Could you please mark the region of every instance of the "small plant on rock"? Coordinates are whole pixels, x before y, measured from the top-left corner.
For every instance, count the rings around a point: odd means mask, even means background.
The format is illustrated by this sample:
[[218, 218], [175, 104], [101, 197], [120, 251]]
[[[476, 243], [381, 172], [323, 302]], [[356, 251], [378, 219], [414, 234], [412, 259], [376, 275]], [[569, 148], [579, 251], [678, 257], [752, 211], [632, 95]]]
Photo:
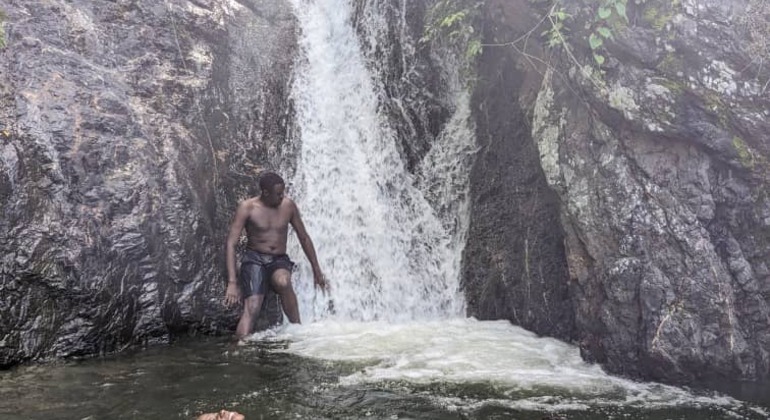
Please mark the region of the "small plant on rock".
[[594, 60], [599, 66], [603, 65], [606, 60], [603, 50], [604, 40], [613, 38], [613, 33], [612, 28], [619, 19], [628, 24], [628, 19], [626, 11], [627, 0], [604, 0], [603, 4], [596, 9], [592, 22], [592, 30], [588, 37], [588, 41]]
[[474, 28], [474, 24], [479, 15], [480, 2], [471, 2], [460, 0], [440, 0], [429, 10], [424, 35], [420, 42], [427, 42], [440, 39], [448, 42], [448, 44], [456, 47], [465, 53], [465, 58], [469, 61], [473, 60], [482, 52], [482, 47], [480, 35]]

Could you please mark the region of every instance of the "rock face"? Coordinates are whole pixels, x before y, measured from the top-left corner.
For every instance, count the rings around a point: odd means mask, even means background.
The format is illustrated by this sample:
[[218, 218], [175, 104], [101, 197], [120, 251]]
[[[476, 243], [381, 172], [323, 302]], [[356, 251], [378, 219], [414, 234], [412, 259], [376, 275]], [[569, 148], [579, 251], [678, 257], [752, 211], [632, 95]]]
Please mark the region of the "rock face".
[[[502, 263], [486, 265], [497, 283], [509, 282], [515, 291], [499, 286], [472, 306], [472, 311], [486, 317], [500, 316], [499, 302], [509, 297], [503, 316], [546, 335], [555, 329], [541, 324], [547, 309], [536, 311], [535, 319], [516, 319], [520, 310], [531, 305], [521, 261], [522, 236], [558, 208], [566, 248], [562, 251], [555, 243], [540, 258], [559, 266], [559, 255], [565, 251], [568, 276], [563, 270], [538, 280], [538, 290], [557, 291], [560, 297], [567, 282], [574, 313], [549, 311], [561, 323], [574, 322], [573, 334], [587, 359], [599, 362], [614, 372], [672, 382], [688, 382], [719, 378], [770, 380], [770, 199], [767, 194], [770, 183], [770, 72], [760, 64], [770, 58], [767, 42], [770, 14], [765, 2], [708, 0], [697, 2], [644, 1], [639, 7], [629, 4], [628, 19], [609, 18], [614, 37], [596, 50], [607, 58], [602, 66], [592, 59], [588, 39], [596, 24], [596, 4], [577, 1], [562, 2], [568, 13], [566, 43], [544, 51], [537, 43], [537, 35], [551, 27], [546, 24], [526, 35], [548, 10], [531, 10], [528, 18], [520, 17], [527, 5], [498, 2], [486, 3], [489, 26], [485, 42], [504, 46], [486, 48], [480, 69], [500, 55], [509, 57], [493, 84], [513, 79], [501, 96], [518, 95], [524, 111], [513, 114], [507, 134], [493, 136], [488, 150], [505, 150], [520, 144], [516, 153], [529, 153], [529, 132], [537, 147], [542, 174], [531, 165], [515, 166], [510, 153], [481, 156], [474, 179], [491, 190], [477, 192], [477, 208], [487, 199], [514, 204], [475, 216], [494, 220], [516, 212], [522, 191], [531, 191], [545, 179], [558, 198], [556, 203], [543, 198], [540, 212], [531, 226], [481, 229], [493, 240], [471, 238], [469, 255], [485, 247], [486, 260], [498, 254]], [[494, 182], [501, 160], [509, 172], [524, 171], [518, 178]], [[534, 101], [526, 80], [543, 80]], [[481, 116], [502, 124], [485, 108]], [[555, 228], [550, 239], [556, 241], [562, 236]], [[516, 267], [513, 273], [490, 267]]]
[[[469, 314], [483, 319], [507, 319], [536, 332], [578, 342], [585, 357], [619, 373], [674, 383], [721, 378], [770, 380], [770, 123], [770, 96], [769, 5], [761, 0], [645, 1], [628, 5], [627, 21], [614, 8], [606, 22], [597, 20], [596, 1], [565, 0], [564, 39], [547, 48], [539, 34], [550, 29], [549, 4], [524, 0], [489, 0], [483, 3], [482, 42], [487, 45], [478, 60], [473, 106], [479, 150], [471, 175], [472, 219], [463, 261], [463, 280]], [[292, 168], [293, 113], [289, 95], [296, 27], [287, 3], [252, 0], [199, 2], [194, 0], [46, 1], [0, 0], [8, 46], [0, 54], [0, 367], [39, 358], [95, 354], [139, 343], [166, 340], [178, 331], [215, 332], [233, 327], [237, 313], [221, 309], [224, 274], [223, 242], [231, 213], [239, 199], [256, 193], [256, 174], [266, 166]], [[403, 154], [414, 172], [453, 111], [438, 51], [419, 42], [429, 4], [374, 0], [355, 2], [356, 24], [372, 73], [379, 76], [383, 111], [397, 127]], [[614, 35], [592, 51], [605, 57], [602, 64], [592, 58], [589, 34], [604, 24]]]
[[116, 350], [131, 344], [168, 340], [173, 331], [216, 331], [233, 328], [236, 313], [222, 310], [224, 267], [223, 243], [229, 219], [239, 199], [256, 192], [256, 173], [279, 155], [292, 111], [286, 99], [296, 33], [290, 9], [283, 2], [233, 1], [26, 1], [2, 0], [0, 7], [8, 16], [5, 29], [8, 46], [0, 52], [0, 270], [0, 367], [30, 359], [84, 355]]
[[[193, 0], [74, 1], [35, 2], [2, 0], [0, 7], [9, 16], [5, 27], [9, 44], [0, 57], [0, 194], [3, 210], [0, 220], [0, 368], [27, 360], [98, 354], [148, 342], [165, 342], [176, 333], [218, 333], [233, 330], [238, 311], [225, 311], [221, 305], [226, 274], [223, 247], [228, 225], [238, 200], [258, 193], [256, 175], [263, 169], [282, 169], [290, 179], [296, 147], [290, 82], [296, 53], [296, 24], [289, 3], [253, 0], [200, 2]], [[420, 163], [453, 110], [445, 84], [446, 74], [434, 61], [430, 48], [418, 47], [424, 24], [425, 5], [375, 1], [356, 3], [356, 24], [371, 71], [381, 79], [378, 87], [384, 111], [403, 140], [400, 146], [412, 170]], [[261, 321], [262, 327], [281, 318], [277, 298], [269, 298]]]
[[368, 67], [377, 79], [382, 107], [397, 133], [400, 149], [410, 172], [415, 172], [454, 110], [447, 79], [450, 77], [437, 59], [436, 50], [442, 46], [437, 43], [421, 43], [420, 39], [423, 35], [427, 10], [432, 2], [415, 2], [392, 0], [362, 0], [354, 3], [355, 26], [359, 35], [363, 52], [368, 62]]
[[[530, 133], [531, 113], [527, 108], [536, 95], [540, 77], [517, 63], [522, 59], [507, 48], [487, 48], [478, 60], [479, 81], [474, 93], [474, 105], [479, 151], [471, 175], [471, 224], [463, 260], [463, 285], [468, 304], [468, 314], [481, 319], [505, 319], [537, 333], [569, 340], [573, 338], [574, 326], [573, 304], [570, 299], [566, 260], [564, 252], [564, 234], [560, 225], [558, 197], [548, 185], [538, 158], [539, 153]], [[496, 37], [508, 36], [516, 30], [516, 25], [504, 21], [505, 17], [525, 17], [519, 24], [524, 25], [532, 22], [523, 11], [529, 11], [528, 1], [489, 3], [485, 37], [492, 43]]]

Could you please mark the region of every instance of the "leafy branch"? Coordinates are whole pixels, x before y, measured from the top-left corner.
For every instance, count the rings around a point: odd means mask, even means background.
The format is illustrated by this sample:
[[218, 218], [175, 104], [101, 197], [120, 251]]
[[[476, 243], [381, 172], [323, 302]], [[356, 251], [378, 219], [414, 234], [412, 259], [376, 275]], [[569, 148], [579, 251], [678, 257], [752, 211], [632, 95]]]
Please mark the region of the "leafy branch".
[[426, 43], [437, 40], [445, 41], [450, 45], [464, 52], [466, 60], [470, 62], [481, 53], [483, 48], [480, 37], [474, 28], [474, 22], [479, 16], [482, 3], [478, 2], [469, 5], [464, 0], [441, 0], [429, 10], [424, 35], [419, 42]]
[[606, 59], [602, 53], [602, 49], [605, 39], [613, 39], [614, 35], [611, 29], [612, 25], [616, 20], [621, 19], [628, 24], [628, 19], [626, 11], [627, 0], [605, 0], [602, 6], [598, 7], [595, 14], [591, 25], [593, 29], [588, 38], [589, 46], [592, 52], [594, 60], [599, 66], [603, 65]]
[[572, 16], [566, 14], [562, 8], [556, 9], [559, 4], [557, 0], [552, 6], [547, 16], [549, 22], [551, 26], [544, 34], [548, 36], [547, 45], [552, 48], [559, 46], [563, 48], [570, 60], [580, 69], [582, 73], [598, 91], [605, 91], [605, 84], [603, 80], [595, 76], [596, 72], [580, 63], [580, 62], [575, 56], [566, 40], [565, 32], [564, 20]]

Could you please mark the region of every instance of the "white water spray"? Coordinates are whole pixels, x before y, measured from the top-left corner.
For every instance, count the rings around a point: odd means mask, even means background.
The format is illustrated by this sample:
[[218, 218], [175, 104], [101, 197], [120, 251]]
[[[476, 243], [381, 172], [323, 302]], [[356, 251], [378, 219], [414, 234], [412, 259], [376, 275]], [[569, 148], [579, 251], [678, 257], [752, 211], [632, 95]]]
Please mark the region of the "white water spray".
[[[416, 177], [408, 172], [398, 150], [395, 131], [379, 113], [378, 92], [382, 91], [368, 70], [350, 18], [350, 6], [345, 0], [307, 1], [295, 0], [294, 6], [302, 31], [299, 42], [301, 49], [293, 95], [297, 110], [300, 142], [297, 172], [288, 194], [298, 202], [306, 226], [314, 241], [322, 268], [332, 285], [331, 297], [337, 318], [364, 321], [378, 320], [401, 321], [462, 315], [464, 305], [459, 290], [459, 263], [467, 227], [467, 178], [473, 141], [466, 96], [458, 95], [457, 112], [425, 161]], [[320, 298], [312, 288], [312, 271], [304, 260], [300, 246], [294, 240], [290, 251], [302, 263], [295, 279], [303, 319], [311, 321], [328, 315], [328, 300]]]
[[[462, 318], [465, 307], [459, 290], [460, 262], [469, 222], [468, 179], [475, 147], [467, 93], [455, 87], [455, 113], [412, 176], [399, 155], [395, 131], [378, 111], [382, 89], [369, 72], [350, 19], [350, 7], [346, 0], [293, 0], [302, 33], [299, 41], [301, 52], [293, 92], [299, 129], [298, 166], [288, 194], [299, 203], [305, 224], [315, 243], [322, 268], [334, 286], [330, 298], [321, 298], [312, 288], [312, 273], [293, 234], [289, 252], [302, 264], [294, 280], [305, 325], [289, 325], [255, 334], [251, 340], [277, 340], [291, 343], [283, 351], [310, 358], [361, 364], [355, 373], [340, 378], [339, 385], [345, 387], [370, 383], [395, 384], [394, 393], [408, 384], [486, 384], [496, 391], [491, 397], [477, 399], [438, 394], [432, 396], [434, 403], [454, 410], [473, 412], [478, 406], [497, 405], [527, 411], [593, 410], [607, 406], [655, 409], [673, 407], [713, 407], [738, 418], [742, 403], [722, 396], [699, 396], [678, 388], [651, 383], [638, 383], [606, 375], [599, 367], [582, 362], [577, 348], [557, 340], [540, 338], [505, 321], [485, 322]], [[387, 21], [371, 7], [363, 17], [370, 35], [365, 44], [377, 43]], [[329, 299], [334, 301], [336, 319], [328, 312]], [[767, 415], [764, 411], [748, 407], [754, 414]]]

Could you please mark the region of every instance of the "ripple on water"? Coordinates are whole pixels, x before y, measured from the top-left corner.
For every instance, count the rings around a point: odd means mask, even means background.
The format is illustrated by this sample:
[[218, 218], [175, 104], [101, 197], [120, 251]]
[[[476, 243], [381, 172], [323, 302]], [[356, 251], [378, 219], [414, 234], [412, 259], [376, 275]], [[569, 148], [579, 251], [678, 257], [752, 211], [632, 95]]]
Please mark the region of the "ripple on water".
[[503, 321], [479, 321], [472, 319], [455, 319], [446, 321], [413, 322], [400, 324], [343, 322], [329, 321], [306, 325], [292, 325], [253, 338], [260, 340], [290, 342], [284, 352], [314, 359], [358, 364], [358, 370], [340, 376], [339, 384], [345, 387], [376, 386], [396, 392], [400, 390], [420, 394], [433, 403], [452, 411], [478, 411], [485, 407], [502, 407], [512, 410], [544, 412], [579, 411], [626, 411], [630, 412], [683, 411], [698, 411], [750, 418], [768, 418], [767, 409], [712, 392], [707, 393], [654, 383], [638, 382], [606, 374], [599, 366], [588, 364], [582, 360], [576, 347], [551, 338], [543, 338]]
[[330, 321], [299, 326], [286, 326], [254, 336], [242, 346], [227, 339], [197, 338], [178, 341], [172, 345], [101, 358], [48, 365], [26, 366], [0, 373], [0, 419], [189, 419], [200, 413], [225, 408], [242, 412], [250, 419], [311, 419], [410, 418], [429, 419], [508, 418], [540, 420], [545, 415], [557, 415], [571, 420], [616, 418], [679, 419], [768, 418], [767, 409], [714, 393], [701, 393], [653, 383], [639, 383], [607, 375], [597, 367], [581, 362], [577, 348], [552, 339], [541, 338], [503, 322], [484, 322], [460, 319], [437, 322], [414, 322], [402, 324], [359, 323]]

